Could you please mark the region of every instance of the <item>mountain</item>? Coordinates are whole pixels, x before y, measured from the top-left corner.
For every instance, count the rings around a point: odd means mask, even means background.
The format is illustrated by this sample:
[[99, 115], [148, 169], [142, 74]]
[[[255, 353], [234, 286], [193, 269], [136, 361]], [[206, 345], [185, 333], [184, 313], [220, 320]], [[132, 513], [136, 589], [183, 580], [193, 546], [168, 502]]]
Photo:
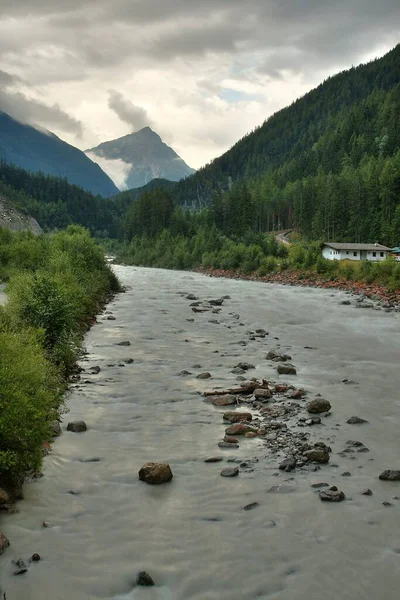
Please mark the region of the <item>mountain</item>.
[[0, 229], [8, 229], [12, 231], [30, 231], [35, 234], [43, 233], [41, 228], [35, 219], [25, 214], [16, 208], [11, 201], [0, 192]]
[[92, 161], [81, 151], [65, 142], [52, 133], [18, 122], [5, 113], [0, 112], [0, 158], [29, 171], [36, 172], [40, 171], [46, 174], [66, 178], [70, 183], [75, 184], [93, 193], [108, 197], [115, 194], [119, 191], [111, 180], [96, 163]]
[[[118, 160], [124, 162], [127, 167], [127, 175], [125, 185], [128, 189], [142, 187], [154, 179], [166, 179], [170, 181], [178, 181], [196, 172], [184, 162], [173, 149], [163, 142], [159, 135], [148, 126], [136, 132], [125, 136], [121, 138], [103, 143], [96, 147], [86, 150], [87, 154], [94, 159]], [[107, 165], [105, 161], [103, 169], [107, 170]]]
[[167, 191], [175, 202], [191, 210], [211, 206], [211, 214], [218, 229], [229, 235], [240, 236], [250, 229], [257, 233], [280, 229], [296, 228], [309, 239], [323, 239], [327, 241], [380, 242], [390, 246], [399, 244], [400, 231], [400, 44], [383, 57], [330, 77], [309, 93], [273, 115], [258, 128], [239, 141], [227, 152]]
[[366, 152], [379, 153], [379, 144], [383, 141], [385, 145], [384, 153], [392, 153], [398, 147], [399, 135], [398, 104], [400, 77], [400, 44], [381, 58], [340, 73], [329, 78], [314, 89], [287, 107], [274, 114], [260, 126], [237, 142], [232, 148], [185, 180], [179, 183], [174, 194], [177, 201], [192, 208], [199, 208], [210, 203], [213, 189], [227, 190], [231, 182], [239, 182], [259, 177], [267, 171], [277, 173], [280, 185], [316, 173], [321, 166], [326, 171], [337, 172], [341, 167], [343, 158], [348, 155], [360, 157]]

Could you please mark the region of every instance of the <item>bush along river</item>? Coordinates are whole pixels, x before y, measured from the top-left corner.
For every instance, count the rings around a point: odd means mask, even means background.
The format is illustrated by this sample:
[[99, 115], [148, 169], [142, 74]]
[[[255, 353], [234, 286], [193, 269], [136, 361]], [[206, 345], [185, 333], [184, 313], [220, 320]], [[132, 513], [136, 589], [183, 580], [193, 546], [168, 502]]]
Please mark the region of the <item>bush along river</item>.
[[241, 600], [246, 599], [312, 600], [397, 599], [400, 585], [400, 425], [399, 314], [372, 310], [356, 310], [351, 296], [342, 291], [292, 287], [208, 277], [201, 274], [116, 266], [116, 273], [127, 290], [112, 301], [86, 336], [86, 354], [80, 363], [81, 373], [72, 376], [61, 435], [54, 440], [41, 478], [26, 483], [17, 513], [1, 516], [1, 530], [11, 544], [0, 557], [0, 587], [7, 600]]

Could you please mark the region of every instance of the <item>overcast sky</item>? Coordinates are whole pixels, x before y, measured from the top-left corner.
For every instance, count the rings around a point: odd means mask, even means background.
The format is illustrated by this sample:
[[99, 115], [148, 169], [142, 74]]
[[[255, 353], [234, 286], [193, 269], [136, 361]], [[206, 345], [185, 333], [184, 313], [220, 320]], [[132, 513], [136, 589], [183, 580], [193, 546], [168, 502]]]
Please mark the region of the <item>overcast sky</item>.
[[192, 166], [197, 168], [219, 155], [275, 111], [302, 95], [329, 75], [383, 54], [399, 41], [400, 0], [0, 0], [0, 109], [21, 120], [48, 128], [67, 141], [84, 149], [150, 125]]

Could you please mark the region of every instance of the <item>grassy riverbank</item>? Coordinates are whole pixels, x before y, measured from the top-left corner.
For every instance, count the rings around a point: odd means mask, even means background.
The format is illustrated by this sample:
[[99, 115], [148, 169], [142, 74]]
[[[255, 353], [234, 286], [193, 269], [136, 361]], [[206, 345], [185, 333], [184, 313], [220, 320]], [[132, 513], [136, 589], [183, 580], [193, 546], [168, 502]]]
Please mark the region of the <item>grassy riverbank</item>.
[[99, 310], [109, 296], [119, 290], [119, 282], [105, 261], [103, 250], [93, 241], [86, 230], [77, 226], [71, 226], [64, 232], [51, 235], [35, 236], [29, 233], [14, 233], [0, 229], [0, 281], [7, 282], [7, 304], [0, 308], [0, 486], [6, 493], [0, 503], [7, 504], [7, 495], [15, 496], [27, 472], [39, 470], [43, 444], [51, 439], [53, 427], [63, 409], [63, 394], [66, 388], [66, 379], [80, 353], [84, 333]]

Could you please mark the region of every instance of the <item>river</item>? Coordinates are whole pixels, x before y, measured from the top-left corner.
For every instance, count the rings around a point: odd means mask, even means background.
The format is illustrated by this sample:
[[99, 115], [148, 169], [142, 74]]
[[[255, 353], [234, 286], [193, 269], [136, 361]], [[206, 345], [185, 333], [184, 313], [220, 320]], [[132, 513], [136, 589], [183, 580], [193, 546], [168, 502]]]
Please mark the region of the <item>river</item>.
[[[384, 469], [400, 469], [400, 422], [399, 315], [339, 305], [345, 293], [212, 278], [197, 274], [116, 266], [116, 272], [128, 289], [107, 307], [117, 320], [100, 319], [86, 337], [87, 358], [81, 365], [102, 367], [98, 375], [83, 374], [84, 383], [70, 390], [62, 436], [55, 441], [51, 455], [45, 459], [43, 477], [25, 486], [25, 499], [18, 504], [19, 513], [1, 518], [1, 528], [12, 544], [0, 559], [0, 580], [9, 600], [241, 600], [245, 599], [314, 600], [398, 600], [400, 585], [400, 499], [400, 482], [379, 482], [378, 475]], [[236, 383], [231, 370], [241, 359], [257, 365], [253, 376], [277, 379], [275, 364], [264, 360], [267, 351], [278, 346], [290, 354], [298, 372], [295, 383], [330, 400], [333, 415], [312, 431], [314, 439], [327, 441], [332, 448], [331, 463], [317, 472], [297, 471], [288, 474], [277, 470], [279, 459], [271, 457], [260, 439], [245, 439], [238, 450], [221, 451], [217, 446], [224, 430], [220, 411], [204, 401], [199, 392]], [[150, 486], [138, 481], [138, 470], [146, 461], [168, 460], [175, 478], [169, 485]], [[218, 315], [193, 313], [183, 293], [192, 293], [202, 299], [231, 295]], [[337, 504], [321, 502], [311, 484], [319, 482], [335, 484], [346, 493], [346, 501]], [[220, 471], [229, 459], [260, 459], [234, 479], [221, 478]], [[28, 557], [36, 551], [43, 558], [20, 577], [13, 576], [12, 558]], [[349, 439], [360, 440], [370, 449], [369, 453], [338, 455]], [[152, 588], [134, 587], [136, 573], [145, 569], [158, 584]], [[67, 421], [84, 418], [89, 430], [81, 435], [65, 431]], [[250, 341], [246, 331], [261, 327], [269, 331], [267, 338]], [[225, 463], [205, 464], [205, 457], [224, 453]], [[354, 414], [368, 420], [367, 425], [350, 425], [345, 422]], [[195, 376], [205, 370], [213, 375], [209, 381], [198, 380]], [[254, 510], [244, 512], [243, 507], [252, 502], [260, 503]], [[279, 483], [287, 493], [267, 492]], [[370, 487], [374, 495], [362, 496], [360, 491]], [[178, 375], [184, 368], [194, 374], [185, 377]], [[117, 365], [131, 356], [134, 364]], [[115, 345], [129, 339], [131, 347]], [[358, 383], [344, 385], [344, 378]]]

